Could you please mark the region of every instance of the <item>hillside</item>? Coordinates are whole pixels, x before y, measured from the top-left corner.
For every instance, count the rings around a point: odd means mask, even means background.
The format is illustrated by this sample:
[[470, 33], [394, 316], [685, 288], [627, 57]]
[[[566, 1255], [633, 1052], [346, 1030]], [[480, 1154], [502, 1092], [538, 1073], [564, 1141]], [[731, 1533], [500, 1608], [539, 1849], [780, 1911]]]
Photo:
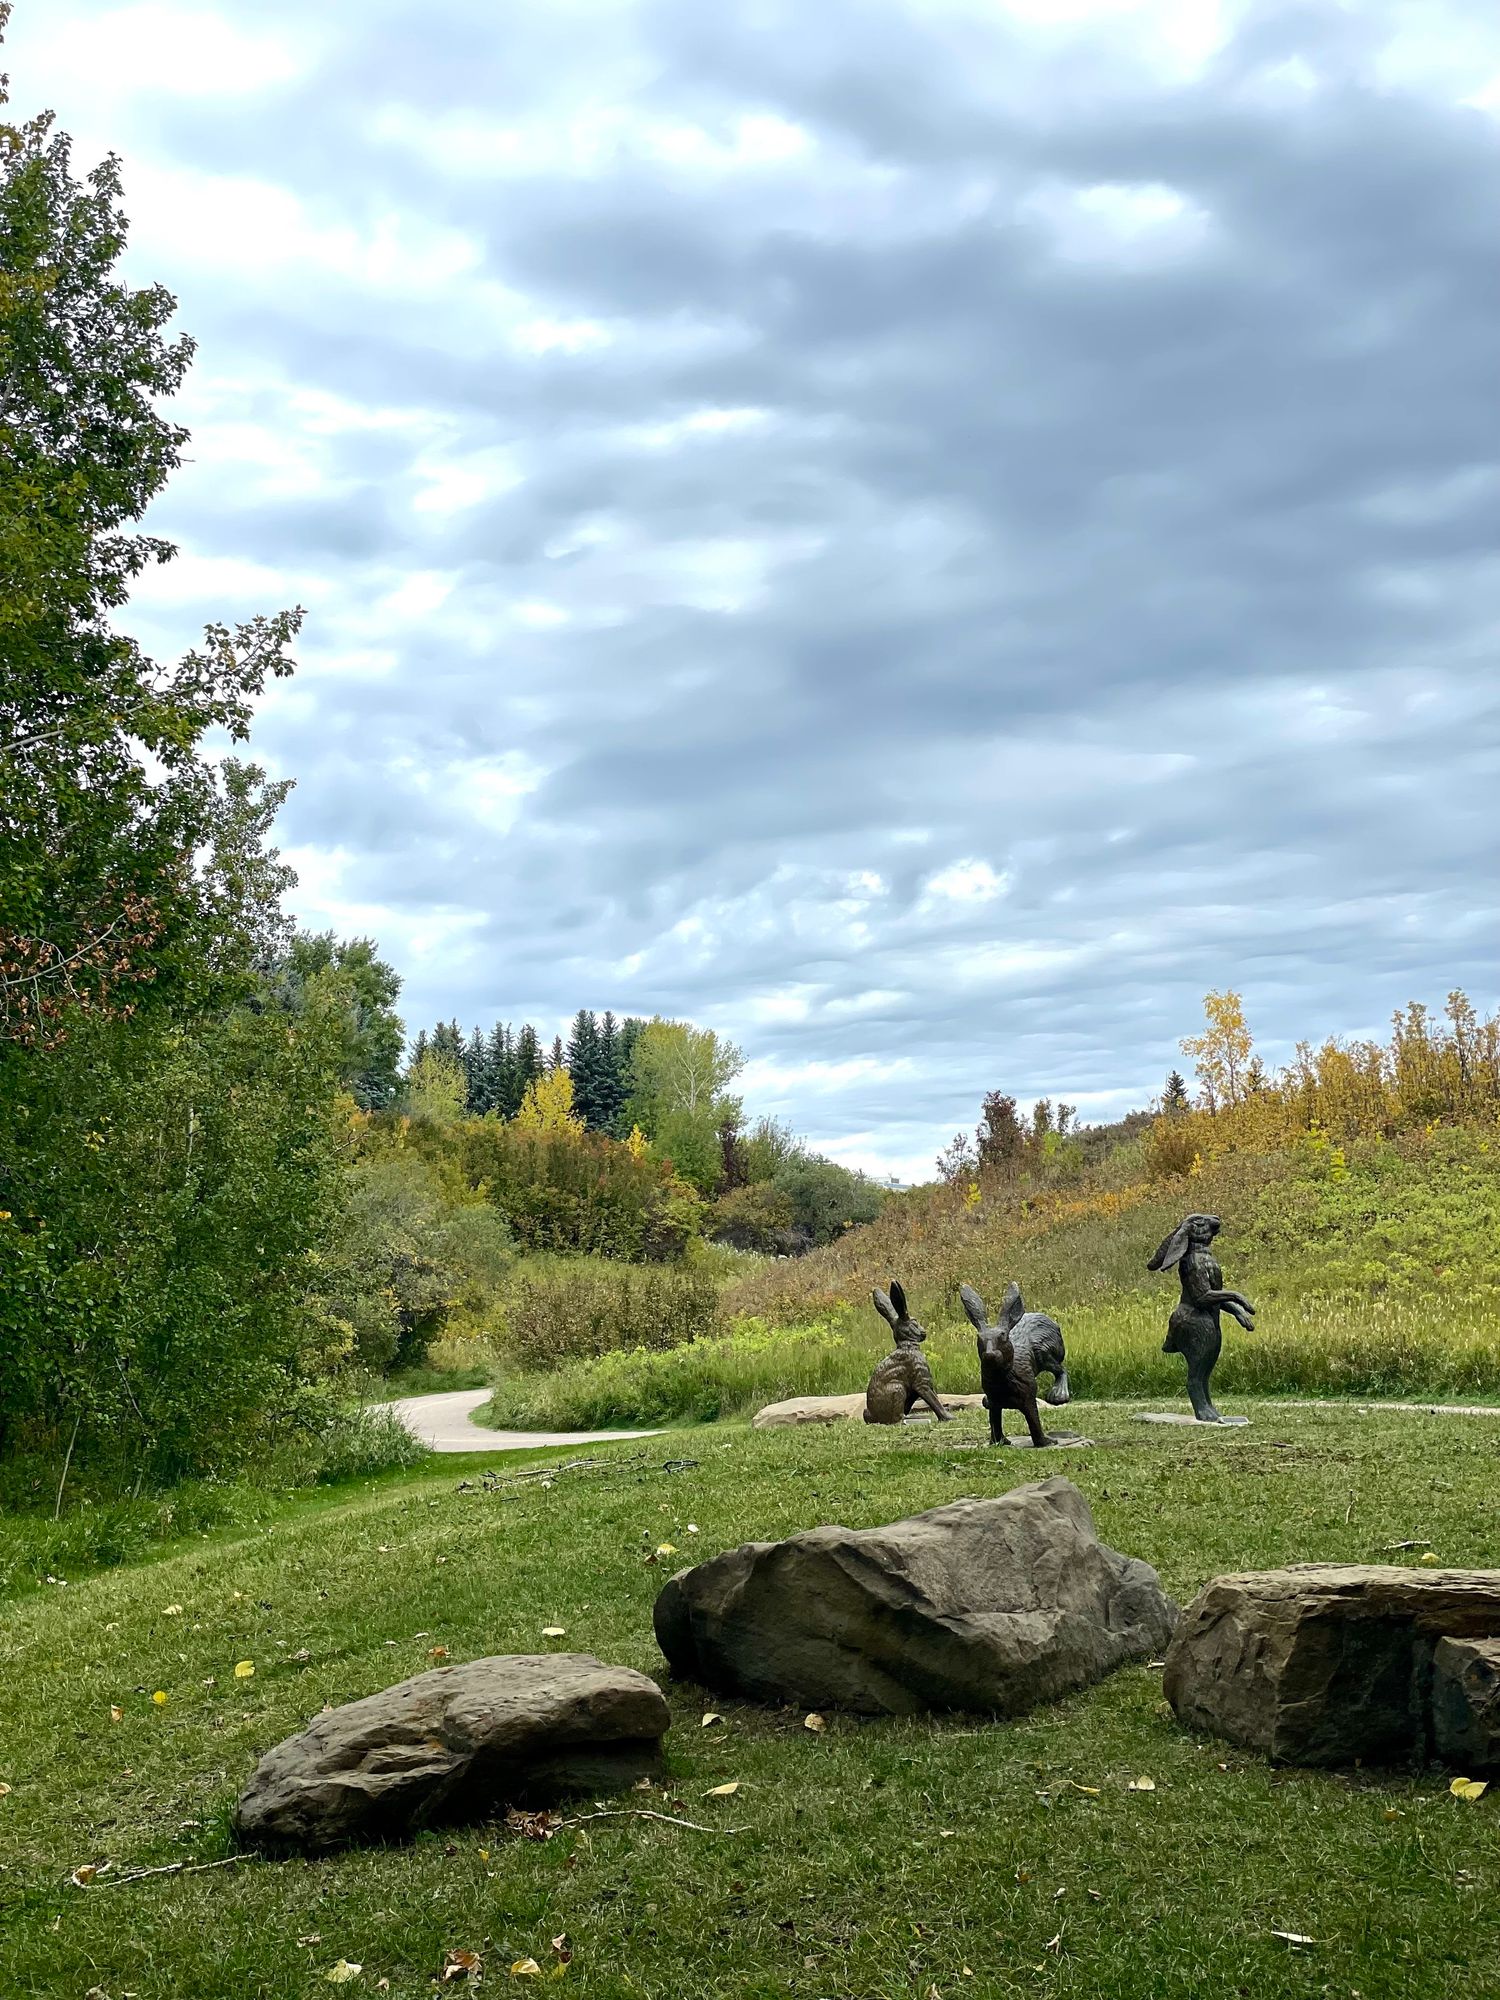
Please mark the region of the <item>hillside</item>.
[[1215, 1384], [1224, 1394], [1282, 1392], [1481, 1396], [1500, 1394], [1500, 1146], [1483, 1128], [1433, 1128], [1335, 1149], [1315, 1133], [1275, 1152], [1230, 1153], [1186, 1176], [1148, 1179], [1140, 1145], [1122, 1147], [1079, 1184], [1040, 1191], [1003, 1186], [922, 1188], [890, 1201], [878, 1220], [799, 1260], [766, 1260], [724, 1291], [722, 1335], [657, 1354], [615, 1354], [541, 1375], [508, 1377], [496, 1395], [496, 1422], [660, 1420], [738, 1413], [785, 1395], [857, 1390], [886, 1346], [885, 1330], [868, 1305], [871, 1287], [899, 1277], [930, 1334], [928, 1349], [940, 1389], [977, 1389], [975, 1350], [957, 1296], [965, 1279], [994, 1304], [1011, 1278], [1020, 1281], [1028, 1304], [1056, 1315], [1066, 1331], [1075, 1396], [1184, 1397], [1181, 1362], [1159, 1352], [1177, 1284], [1145, 1269], [1150, 1254], [1185, 1212], [1207, 1210], [1223, 1217], [1220, 1251], [1227, 1282], [1245, 1291], [1259, 1308], [1256, 1333], [1229, 1326]]

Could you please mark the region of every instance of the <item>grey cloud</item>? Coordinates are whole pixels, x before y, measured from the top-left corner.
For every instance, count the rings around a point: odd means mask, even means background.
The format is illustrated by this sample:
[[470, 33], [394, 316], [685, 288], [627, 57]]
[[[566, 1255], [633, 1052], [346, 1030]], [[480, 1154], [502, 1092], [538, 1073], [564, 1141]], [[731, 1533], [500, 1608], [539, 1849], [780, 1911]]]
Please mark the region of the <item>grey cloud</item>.
[[[1196, 75], [1165, 75], [1100, 27], [1061, 41], [977, 10], [912, 4], [513, 6], [442, 0], [426, 14], [344, 1], [319, 10], [323, 66], [295, 86], [237, 101], [139, 100], [125, 136], [162, 162], [281, 183], [324, 225], [366, 230], [396, 212], [417, 243], [456, 230], [477, 246], [478, 272], [396, 286], [324, 269], [164, 271], [215, 375], [247, 382], [241, 419], [303, 436], [294, 390], [404, 414], [399, 423], [318, 434], [315, 479], [294, 497], [190, 469], [161, 519], [194, 554], [245, 557], [320, 586], [297, 694], [268, 706], [260, 744], [299, 783], [284, 817], [288, 843], [347, 856], [335, 901], [385, 907], [400, 938], [433, 912], [472, 924], [402, 967], [412, 1018], [558, 1017], [579, 1004], [700, 1014], [777, 1068], [869, 1057], [902, 1070], [788, 1098], [819, 1139], [864, 1132], [892, 1158], [935, 1147], [993, 1085], [1119, 1106], [1155, 1086], [1208, 985], [1238, 984], [1273, 1055], [1300, 1035], [1376, 1028], [1396, 1001], [1465, 984], [1494, 1004], [1500, 703], [1489, 646], [1500, 598], [1493, 186], [1500, 121], [1386, 68], [1395, 9], [1254, 5]], [[600, 107], [732, 137], [739, 117], [783, 117], [808, 146], [739, 171], [675, 160], [636, 137], [579, 171], [539, 161], [488, 171], [457, 155], [460, 130], [511, 124], [554, 136]], [[517, 482], [452, 513], [416, 510], [424, 467], [506, 461]], [[1186, 208], [1110, 245], [1099, 189], [1172, 189]], [[505, 330], [506, 312], [602, 326], [603, 343], [530, 352]], [[530, 774], [509, 826], [477, 809], [474, 772], [519, 756]], [[992, 901], [942, 900], [931, 879], [961, 860], [984, 860], [1006, 884]], [[382, 611], [405, 576], [434, 570], [452, 589], [430, 612]], [[245, 25], [297, 24], [290, 0], [220, 0]], [[646, 436], [709, 409], [761, 412], [741, 427]], [[324, 656], [392, 650], [388, 675]], [[525, 605], [561, 605], [569, 623], [526, 622]]]

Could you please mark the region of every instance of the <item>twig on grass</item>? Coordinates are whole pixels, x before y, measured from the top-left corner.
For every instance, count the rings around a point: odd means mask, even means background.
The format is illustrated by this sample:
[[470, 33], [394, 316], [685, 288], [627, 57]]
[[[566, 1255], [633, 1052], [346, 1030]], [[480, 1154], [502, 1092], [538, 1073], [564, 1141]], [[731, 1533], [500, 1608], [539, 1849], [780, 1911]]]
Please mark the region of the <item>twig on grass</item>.
[[735, 1834], [744, 1830], [738, 1827], [711, 1827], [647, 1809], [607, 1809], [569, 1817], [554, 1823], [553, 1832], [599, 1819], [619, 1817], [653, 1820], [690, 1830], [714, 1834]]
[[121, 1875], [99, 1876], [91, 1886], [98, 1887], [119, 1886], [149, 1878], [170, 1875], [188, 1875], [241, 1864], [255, 1858], [244, 1854], [235, 1854], [211, 1861], [197, 1863], [179, 1862], [135, 1871]]

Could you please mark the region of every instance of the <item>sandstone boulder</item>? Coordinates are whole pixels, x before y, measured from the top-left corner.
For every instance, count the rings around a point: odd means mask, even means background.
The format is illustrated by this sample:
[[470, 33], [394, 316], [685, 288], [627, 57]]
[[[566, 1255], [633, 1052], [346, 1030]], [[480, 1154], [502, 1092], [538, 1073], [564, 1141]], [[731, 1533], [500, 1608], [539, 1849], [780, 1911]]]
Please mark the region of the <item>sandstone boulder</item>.
[[811, 1706], [899, 1714], [951, 1708], [1012, 1715], [1098, 1680], [1128, 1661], [1148, 1657], [1166, 1644], [1177, 1614], [1152, 1569], [1099, 1543], [1084, 1495], [1066, 1479], [1056, 1476], [991, 1499], [964, 1499], [887, 1526], [857, 1531], [827, 1525], [780, 1542], [747, 1544], [673, 1577], [658, 1595], [654, 1615], [657, 1638], [674, 1673], [716, 1689]]
[[661, 1689], [645, 1675], [580, 1654], [492, 1657], [431, 1671], [326, 1713], [263, 1757], [236, 1806], [235, 1829], [245, 1843], [275, 1850], [321, 1851], [354, 1842], [392, 1839], [429, 1824], [487, 1817], [512, 1805], [543, 1806], [571, 1793], [623, 1787], [661, 1768], [660, 1741], [670, 1722]]
[[1420, 1570], [1397, 1566], [1306, 1564], [1269, 1572], [1219, 1577], [1189, 1604], [1167, 1654], [1164, 1689], [1178, 1717], [1187, 1727], [1262, 1751], [1276, 1761], [1316, 1765], [1422, 1760], [1434, 1753], [1434, 1655], [1441, 1639], [1500, 1636], [1500, 1572]]
[[1469, 1775], [1500, 1774], [1500, 1639], [1458, 1639], [1445, 1637], [1438, 1642], [1433, 1657], [1432, 1712], [1436, 1755]]
[[[847, 1395], [793, 1398], [764, 1407], [753, 1418], [753, 1427], [758, 1429], [790, 1427], [808, 1424], [825, 1424], [849, 1419], [862, 1420], [866, 1396], [862, 1391]], [[983, 1406], [983, 1397], [978, 1394], [948, 1394], [939, 1390], [939, 1398], [948, 1410], [958, 1410]], [[919, 1421], [935, 1421], [926, 1410], [912, 1413]]]

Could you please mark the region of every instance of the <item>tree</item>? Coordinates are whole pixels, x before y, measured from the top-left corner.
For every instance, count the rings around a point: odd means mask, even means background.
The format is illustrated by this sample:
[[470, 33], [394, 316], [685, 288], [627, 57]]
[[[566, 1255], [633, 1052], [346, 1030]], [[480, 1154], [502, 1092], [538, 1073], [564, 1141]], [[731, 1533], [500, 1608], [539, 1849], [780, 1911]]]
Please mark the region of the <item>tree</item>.
[[501, 1118], [512, 1117], [519, 1108], [522, 1092], [516, 1087], [515, 1060], [511, 1034], [508, 1023], [496, 1023], [488, 1040], [489, 1110]]
[[467, 1101], [467, 1087], [461, 1061], [433, 1045], [413, 1061], [406, 1074], [403, 1091], [405, 1107], [409, 1114], [440, 1126], [455, 1124], [464, 1117]]
[[340, 942], [331, 931], [319, 934], [298, 933], [269, 965], [263, 978], [264, 1003], [296, 1015], [306, 1006], [311, 984], [320, 980], [337, 996], [344, 1023], [339, 1061], [339, 1081], [362, 1110], [379, 1110], [393, 1101], [398, 1091], [404, 1028], [394, 1006], [402, 985], [398, 975], [377, 953], [375, 942], [368, 937]]
[[492, 1107], [488, 1043], [480, 1029], [475, 1026], [465, 1046], [463, 1063], [466, 1085], [468, 1110], [473, 1115], [483, 1115]]
[[991, 1091], [984, 1097], [980, 1121], [975, 1138], [975, 1156], [979, 1171], [985, 1173], [1002, 1173], [1012, 1170], [1024, 1157], [1028, 1137], [1026, 1124], [1020, 1115], [1015, 1097], [998, 1091]]
[[973, 1180], [978, 1170], [978, 1163], [973, 1144], [966, 1132], [959, 1132], [938, 1155], [935, 1164], [940, 1179], [950, 1186], [965, 1186]]
[[1162, 1099], [1162, 1114], [1171, 1118], [1184, 1116], [1189, 1109], [1189, 1097], [1185, 1080], [1175, 1068], [1168, 1073]]
[[634, 1117], [654, 1138], [658, 1125], [671, 1113], [694, 1115], [705, 1110], [723, 1111], [718, 1101], [745, 1064], [740, 1050], [711, 1031], [698, 1029], [689, 1023], [654, 1018], [643, 1026], [633, 1040], [631, 1056], [631, 1105]]
[[558, 1133], [580, 1132], [585, 1128], [574, 1110], [572, 1080], [565, 1066], [558, 1064], [530, 1083], [514, 1122], [522, 1130]]
[[545, 1068], [535, 1028], [529, 1023], [524, 1023], [518, 1032], [515, 1040], [511, 1075], [508, 1084], [507, 1103], [513, 1097], [513, 1105], [506, 1115], [514, 1116], [519, 1110], [530, 1085], [544, 1074]]
[[114, 624], [134, 579], [175, 554], [163, 539], [129, 530], [179, 462], [186, 433], [157, 407], [181, 387], [193, 343], [165, 336], [176, 302], [163, 287], [130, 288], [113, 273], [125, 241], [119, 163], [110, 155], [81, 182], [72, 178], [69, 142], [45, 115], [0, 128], [0, 1034], [27, 1045], [56, 1045], [85, 1013], [120, 1017], [223, 993], [272, 947], [285, 875], [253, 835], [282, 797], [256, 769], [206, 759], [200, 745], [212, 728], [242, 742], [266, 680], [292, 671], [286, 650], [301, 621], [296, 610], [229, 628], [208, 626], [202, 648], [164, 669]]
[[1205, 1106], [1210, 1112], [1237, 1104], [1244, 1094], [1245, 1076], [1252, 1053], [1252, 1039], [1245, 1023], [1240, 994], [1227, 990], [1222, 993], [1212, 990], [1204, 997], [1205, 1031], [1199, 1036], [1181, 1038], [1179, 1046], [1193, 1061], [1204, 1092]]

